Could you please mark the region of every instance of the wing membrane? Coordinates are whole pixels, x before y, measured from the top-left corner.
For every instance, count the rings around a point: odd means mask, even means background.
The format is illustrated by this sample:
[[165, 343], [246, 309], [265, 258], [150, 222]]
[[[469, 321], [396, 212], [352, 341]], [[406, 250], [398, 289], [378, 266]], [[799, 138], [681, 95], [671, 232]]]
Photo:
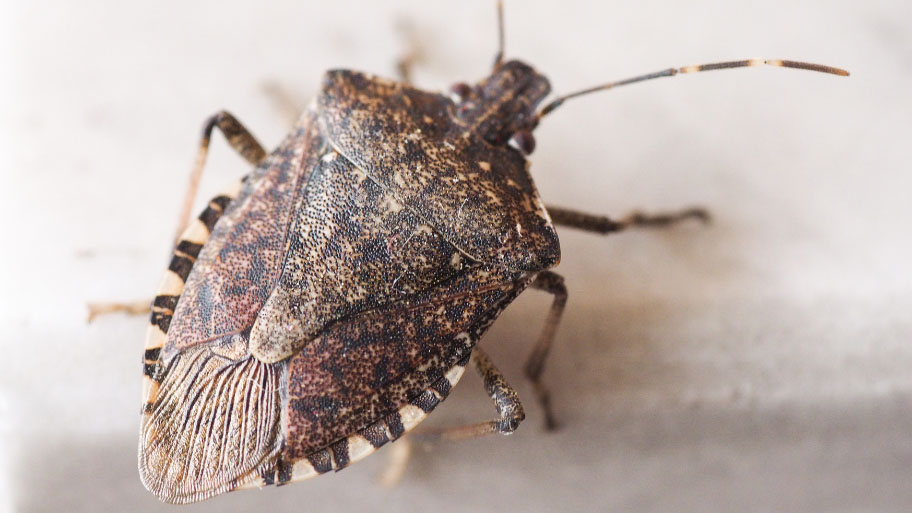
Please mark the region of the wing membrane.
[[233, 488], [256, 475], [258, 470], [270, 464], [277, 450], [281, 410], [278, 390], [283, 364], [267, 365], [249, 357], [236, 361], [217, 355], [206, 346], [197, 346], [187, 350], [173, 361], [162, 382], [157, 399], [149, 415], [144, 417], [140, 440], [139, 463], [141, 478], [149, 490], [168, 502], [181, 503], [197, 501]]

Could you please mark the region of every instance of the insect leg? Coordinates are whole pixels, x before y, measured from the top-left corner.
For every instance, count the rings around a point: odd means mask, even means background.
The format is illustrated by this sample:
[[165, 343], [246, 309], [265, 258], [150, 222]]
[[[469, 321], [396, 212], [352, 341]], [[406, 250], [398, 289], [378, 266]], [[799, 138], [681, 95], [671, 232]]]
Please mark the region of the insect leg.
[[554, 224], [576, 228], [581, 230], [604, 234], [619, 232], [634, 227], [666, 227], [690, 219], [698, 220], [704, 223], [708, 223], [712, 217], [705, 209], [698, 207], [688, 208], [680, 211], [651, 214], [635, 211], [617, 220], [604, 216], [594, 215], [557, 207], [547, 206], [547, 210]]
[[389, 456], [387, 466], [379, 476], [378, 481], [382, 486], [393, 487], [401, 482], [410, 461], [413, 447], [410, 436], [406, 436], [397, 441], [397, 443], [391, 445], [387, 453]]
[[483, 436], [497, 433], [504, 434], [511, 434], [525, 418], [525, 414], [517, 393], [509, 384], [499, 369], [497, 369], [486, 353], [475, 345], [471, 355], [471, 363], [482, 379], [486, 390], [492, 400], [498, 412], [499, 418], [494, 420], [461, 426], [456, 426], [437, 429], [431, 429], [414, 432], [412, 436], [423, 441], [442, 440], [458, 440]]
[[554, 339], [555, 332], [561, 318], [568, 296], [563, 277], [551, 271], [544, 271], [536, 276], [530, 287], [550, 293], [554, 298], [543, 328], [535, 345], [527, 360], [525, 367], [526, 376], [532, 383], [537, 396], [545, 415], [545, 424], [547, 429], [552, 430], [556, 428], [557, 424], [551, 409], [549, 392], [541, 380], [544, 365]]
[[412, 450], [412, 441], [427, 443], [468, 439], [499, 433], [506, 435], [511, 434], [526, 417], [517, 393], [508, 383], [500, 370], [496, 368], [488, 355], [479, 347], [475, 346], [472, 351], [470, 361], [481, 377], [485, 388], [489, 396], [493, 401], [500, 417], [495, 420], [466, 425], [429, 429], [420, 429], [413, 431], [393, 445], [394, 450], [390, 454], [391, 458], [388, 467], [381, 475], [379, 481], [386, 486], [393, 486], [400, 481], [408, 464]]
[[396, 62], [397, 73], [401, 82], [408, 84], [412, 84], [412, 70], [415, 64], [419, 62], [422, 58], [421, 47], [414, 25], [406, 19], [399, 19], [396, 24], [396, 28], [400, 35], [405, 41], [407, 49], [405, 53]]
[[87, 321], [91, 323], [98, 316], [119, 312], [124, 312], [130, 315], [143, 315], [148, 314], [151, 300], [138, 300], [136, 301], [123, 303], [117, 302], [91, 302], [87, 304], [89, 311]]
[[211, 136], [213, 129], [217, 127], [223, 134], [231, 147], [250, 163], [257, 166], [266, 156], [266, 152], [255, 138], [236, 118], [226, 111], [220, 111], [208, 119], [204, 126], [197, 156], [191, 175], [180, 217], [176, 238], [180, 237], [189, 222], [193, 203], [207, 155]]
[[272, 102], [274, 107], [287, 122], [290, 127], [294, 126], [300, 115], [303, 110], [302, 105], [295, 96], [279, 82], [270, 80], [263, 83], [262, 88], [263, 92], [269, 97]]

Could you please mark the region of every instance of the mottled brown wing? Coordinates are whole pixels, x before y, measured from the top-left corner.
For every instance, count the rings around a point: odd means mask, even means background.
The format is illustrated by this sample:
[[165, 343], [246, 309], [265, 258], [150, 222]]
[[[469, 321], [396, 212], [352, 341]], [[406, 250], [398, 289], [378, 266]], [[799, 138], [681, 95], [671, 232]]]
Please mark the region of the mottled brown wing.
[[[507, 304], [521, 292], [530, 276], [487, 266], [476, 266], [409, 298], [370, 310], [333, 324], [292, 359], [268, 365], [247, 354], [243, 334], [229, 342], [215, 341], [189, 347], [173, 358], [164, 373], [157, 399], [143, 421], [140, 439], [140, 475], [146, 487], [164, 501], [175, 503], [195, 502], [237, 488], [260, 476], [284, 476], [277, 468], [292, 468], [301, 459], [306, 467], [326, 471], [312, 462], [314, 454], [349, 436], [364, 433], [365, 428], [385, 419], [399, 419], [395, 415], [468, 355], [477, 340]], [[404, 427], [391, 424], [386, 427], [391, 437], [401, 436]], [[372, 439], [378, 448], [389, 438]], [[341, 460], [331, 463], [341, 468], [347, 463]]]
[[422, 91], [355, 71], [328, 71], [318, 101], [318, 121], [331, 144], [403, 203], [414, 209], [449, 241], [477, 260], [523, 270], [538, 270], [550, 267], [559, 260], [560, 252], [556, 234], [526, 168], [527, 163], [520, 153], [509, 147], [490, 145], [468, 126], [459, 122], [453, 113], [454, 104], [442, 95]]
[[463, 254], [416, 212], [404, 205], [349, 160], [331, 150], [323, 154], [311, 172], [306, 187], [300, 193], [292, 216], [281, 274], [250, 331], [250, 352], [261, 361], [271, 363], [290, 357], [309, 344], [325, 327], [338, 320], [397, 301], [426, 290], [477, 263]]
[[476, 341], [496, 317], [526, 286], [528, 275], [487, 266], [480, 266], [467, 270], [441, 284], [407, 299], [364, 312], [331, 325], [288, 362], [288, 396], [284, 414], [286, 450], [283, 456], [287, 462], [293, 462], [359, 431], [408, 404], [470, 352]]
[[199, 244], [183, 241], [176, 251], [166, 281], [172, 275], [185, 280], [172, 316], [153, 317], [153, 341], [159, 329], [164, 332], [164, 346], [147, 348], [147, 384], [139, 445], [140, 476], [147, 488], [163, 500], [178, 503], [194, 502], [237, 487], [272, 465], [279, 449], [283, 365], [267, 365], [248, 355], [246, 334], [277, 281], [286, 252], [287, 232], [298, 192], [306, 183], [322, 144], [311, 114], [306, 114], [282, 145], [247, 177], [240, 193], [234, 200], [215, 205], [224, 211], [220, 219], [211, 206], [200, 219], [209, 237], [200, 251]]
[[212, 233], [195, 262], [187, 262], [192, 268], [167, 331], [167, 339], [162, 357], [164, 361], [180, 351], [199, 343], [238, 333], [251, 327], [259, 311], [271, 293], [279, 276], [286, 252], [287, 234], [300, 192], [305, 186], [319, 156], [323, 140], [313, 120], [313, 113], [306, 113], [287, 138], [248, 178], [239, 196], [230, 203]]

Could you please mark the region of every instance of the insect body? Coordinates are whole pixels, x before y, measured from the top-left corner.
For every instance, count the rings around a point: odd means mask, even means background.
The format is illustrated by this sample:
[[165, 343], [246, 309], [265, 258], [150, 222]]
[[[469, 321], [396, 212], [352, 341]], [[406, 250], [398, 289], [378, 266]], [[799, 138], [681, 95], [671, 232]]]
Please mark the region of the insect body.
[[203, 214], [183, 231], [155, 302], [144, 355], [145, 389], [139, 452], [140, 473], [145, 486], [163, 500], [184, 504], [240, 487], [282, 484], [346, 467], [414, 427], [445, 397], [470, 362], [480, 372], [500, 418], [463, 429], [464, 434], [511, 433], [525, 417], [518, 398], [476, 342], [505, 307], [527, 287], [542, 289], [555, 297], [544, 331], [526, 366], [550, 422], [554, 424], [539, 376], [567, 295], [561, 277], [548, 270], [561, 259], [555, 223], [606, 233], [634, 225], [667, 224], [679, 219], [705, 216], [699, 209], [668, 216], [633, 216], [620, 221], [544, 206], [529, 173], [526, 155], [534, 146], [531, 134], [541, 117], [569, 96], [537, 109], [551, 89], [546, 78], [524, 63], [498, 59], [491, 74], [474, 86], [456, 85], [453, 98], [354, 71], [328, 71], [320, 95], [277, 149], [267, 155], [245, 128], [226, 112], [213, 117], [205, 130], [203, 152], [213, 127], [220, 128], [234, 147], [257, 167], [232, 190], [213, 199]]
[[[509, 134], [522, 119], [534, 119], [534, 107], [548, 91], [547, 81], [524, 64], [515, 62], [502, 65], [478, 90], [484, 100], [457, 106], [445, 97], [351, 71], [328, 72], [320, 98], [285, 141], [246, 178], [236, 198], [218, 197], [179, 242], [158, 306], [147, 351], [149, 389], [144, 416], [140, 465], [146, 485], [165, 499], [179, 502], [201, 498], [252, 479], [279, 482], [337, 468], [403, 434], [444, 398], [466, 364], [476, 340], [513, 298], [560, 258], [556, 233], [526, 170], [525, 159], [515, 148], [488, 143]], [[505, 110], [521, 111], [519, 120], [500, 114]]]

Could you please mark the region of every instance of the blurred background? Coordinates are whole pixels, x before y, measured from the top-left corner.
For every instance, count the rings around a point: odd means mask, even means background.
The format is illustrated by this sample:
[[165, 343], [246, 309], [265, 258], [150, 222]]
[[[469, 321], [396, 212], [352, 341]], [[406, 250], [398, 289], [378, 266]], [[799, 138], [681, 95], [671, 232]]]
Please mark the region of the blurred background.
[[[771, 68], [716, 72], [658, 80], [570, 101], [539, 127], [532, 169], [545, 202], [619, 217], [635, 207], [654, 211], [703, 204], [714, 212], [714, 224], [600, 237], [562, 230], [563, 273], [571, 295], [546, 374], [562, 429], [549, 434], [522, 371], [522, 358], [537, 335], [550, 298], [531, 290], [510, 307], [481, 343], [524, 397], [528, 418], [515, 435], [449, 444], [417, 452], [400, 486], [389, 489], [375, 483], [388, 458], [384, 451], [340, 473], [278, 489], [227, 494], [183, 511], [908, 511], [912, 506], [912, 205], [908, 154], [912, 113], [912, 3], [897, 0], [860, 2], [719, 0], [624, 2], [506, 1], [506, 55], [526, 60], [550, 77], [557, 93], [672, 66], [753, 57], [791, 58], [846, 67], [850, 78]], [[141, 349], [146, 319], [114, 315], [86, 324], [86, 303], [151, 297], [163, 270], [203, 119], [220, 109], [230, 109], [268, 148], [277, 144], [291, 123], [280, 104], [304, 107], [318, 89], [323, 70], [342, 67], [394, 76], [396, 59], [418, 40], [421, 58], [414, 80], [427, 89], [444, 89], [457, 80], [475, 81], [487, 73], [497, 44], [494, 2], [369, 2], [73, 2], [53, 1], [0, 3], [0, 241], [0, 327], [0, 511], [167, 511], [140, 483], [136, 469]], [[427, 422], [439, 426], [480, 420], [494, 415], [477, 378], [469, 375]], [[214, 137], [199, 204], [248, 169], [219, 136]]]

